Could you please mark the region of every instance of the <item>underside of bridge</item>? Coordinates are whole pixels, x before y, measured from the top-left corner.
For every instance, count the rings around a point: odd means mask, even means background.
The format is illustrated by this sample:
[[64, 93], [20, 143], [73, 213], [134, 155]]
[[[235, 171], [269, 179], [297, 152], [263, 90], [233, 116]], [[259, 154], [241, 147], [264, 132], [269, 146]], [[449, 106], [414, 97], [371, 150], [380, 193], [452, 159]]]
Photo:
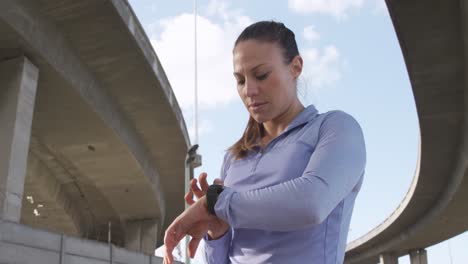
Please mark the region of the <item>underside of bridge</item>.
[[468, 230], [468, 178], [467, 174], [468, 162], [468, 112], [467, 103], [468, 89], [467, 85], [468, 33], [468, 6], [465, 1], [415, 1], [387, 0], [387, 4], [403, 54], [410, 79], [418, 115], [421, 135], [418, 168], [407, 194], [397, 209], [381, 224], [362, 237], [348, 244], [345, 263], [373, 264], [378, 263], [397, 263], [398, 257], [409, 254], [412, 263], [428, 263], [425, 248], [439, 243]]
[[0, 140], [3, 155], [0, 162], [0, 220], [14, 222], [49, 231], [93, 240], [106, 241], [110, 238], [114, 245], [149, 254], [162, 243], [165, 228], [184, 208], [185, 157], [190, 144], [185, 124], [181, 112], [165, 74], [151, 45], [127, 1], [123, 0], [37, 0], [5, 0], [0, 2]]

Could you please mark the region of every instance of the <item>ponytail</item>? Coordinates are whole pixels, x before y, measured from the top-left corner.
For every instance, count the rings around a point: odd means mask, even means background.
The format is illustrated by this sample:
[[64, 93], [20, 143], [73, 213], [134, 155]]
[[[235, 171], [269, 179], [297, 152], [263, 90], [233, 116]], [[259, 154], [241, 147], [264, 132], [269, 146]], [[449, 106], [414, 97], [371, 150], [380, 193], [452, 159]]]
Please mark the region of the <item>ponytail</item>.
[[232, 146], [228, 149], [236, 160], [244, 158], [248, 153], [248, 152], [252, 150], [256, 147], [260, 146], [260, 139], [264, 136], [265, 132], [264, 129], [263, 124], [257, 122], [250, 116], [245, 130], [241, 138]]

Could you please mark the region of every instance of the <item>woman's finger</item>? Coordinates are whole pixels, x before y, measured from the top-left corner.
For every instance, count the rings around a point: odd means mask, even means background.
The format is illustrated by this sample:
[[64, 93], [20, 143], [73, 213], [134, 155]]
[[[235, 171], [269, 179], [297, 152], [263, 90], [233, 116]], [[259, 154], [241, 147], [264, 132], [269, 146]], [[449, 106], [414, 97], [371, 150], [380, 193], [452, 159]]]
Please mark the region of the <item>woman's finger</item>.
[[194, 190], [196, 191], [198, 187], [197, 184], [197, 180], [198, 179], [195, 178], [191, 179], [190, 184], [190, 189]]
[[167, 229], [165, 233], [164, 239], [165, 251], [165, 255], [169, 264], [173, 262], [173, 257], [172, 253], [174, 249], [177, 245], [178, 244], [177, 235], [177, 222], [176, 224], [177, 218]]
[[200, 186], [202, 190], [202, 193], [203, 191], [206, 195], [206, 193], [209, 187], [209, 185], [207, 181], [207, 172], [206, 174], [205, 172], [200, 174], [199, 179]]
[[200, 189], [197, 184], [197, 179], [193, 178], [190, 184], [190, 186], [192, 191], [198, 199], [199, 198], [200, 198], [205, 195], [204, 194]]
[[164, 259], [164, 263], [167, 264], [172, 264], [173, 262], [173, 258], [172, 253], [168, 253], [166, 249], [166, 253]]
[[169, 243], [168, 239], [166, 235], [165, 244], [165, 257], [168, 258], [170, 257], [168, 256], [172, 256], [173, 246], [172, 248], [170, 241]]
[[173, 257], [171, 254], [170, 256], [166, 256], [165, 259], [166, 263], [168, 264], [172, 264], [173, 262]]
[[190, 189], [186, 194], [184, 198], [186, 199], [184, 200], [188, 203], [187, 204], [191, 205], [195, 203], [194, 199], [193, 198], [193, 191]]
[[190, 257], [190, 258], [194, 258], [195, 255], [199, 244], [201, 240], [201, 238], [192, 238], [189, 243], [188, 249], [188, 253]]

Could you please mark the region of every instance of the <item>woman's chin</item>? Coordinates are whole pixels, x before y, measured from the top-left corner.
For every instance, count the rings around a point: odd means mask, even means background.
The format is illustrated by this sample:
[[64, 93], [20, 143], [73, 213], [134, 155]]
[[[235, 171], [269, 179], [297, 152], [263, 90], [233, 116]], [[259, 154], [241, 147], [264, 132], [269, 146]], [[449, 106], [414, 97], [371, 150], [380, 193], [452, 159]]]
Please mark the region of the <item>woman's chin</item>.
[[262, 123], [266, 122], [270, 120], [269, 118], [262, 114], [254, 113], [253, 114], [251, 113], [252, 118], [258, 123]]

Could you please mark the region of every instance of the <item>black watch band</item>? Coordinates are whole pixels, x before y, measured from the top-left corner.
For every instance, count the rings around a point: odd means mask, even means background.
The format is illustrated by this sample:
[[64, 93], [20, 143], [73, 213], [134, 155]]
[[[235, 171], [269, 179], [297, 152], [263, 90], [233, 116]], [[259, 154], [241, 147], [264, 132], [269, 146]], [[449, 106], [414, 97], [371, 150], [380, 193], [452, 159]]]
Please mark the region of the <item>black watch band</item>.
[[218, 198], [219, 194], [224, 190], [224, 186], [223, 185], [219, 185], [213, 184], [214, 185], [210, 185], [208, 189], [206, 194], [207, 208], [209, 213], [213, 215], [216, 215], [214, 208]]

